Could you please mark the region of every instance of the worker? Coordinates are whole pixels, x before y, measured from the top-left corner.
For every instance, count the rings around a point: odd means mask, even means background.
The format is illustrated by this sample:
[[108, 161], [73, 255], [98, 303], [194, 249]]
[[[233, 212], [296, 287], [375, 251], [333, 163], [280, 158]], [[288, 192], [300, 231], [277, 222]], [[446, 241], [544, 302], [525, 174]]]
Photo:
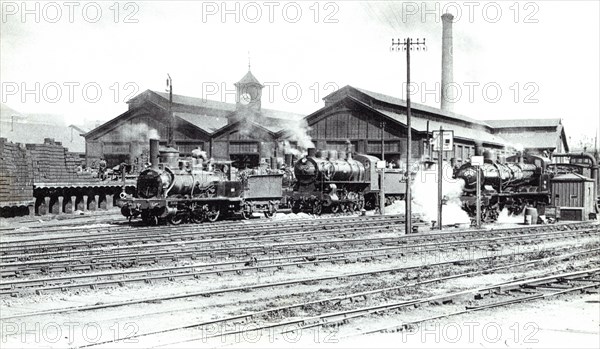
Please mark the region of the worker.
[[98, 165], [99, 166], [98, 171], [98, 176], [101, 180], [105, 180], [106, 178], [107, 163], [103, 157], [101, 157], [99, 162]]

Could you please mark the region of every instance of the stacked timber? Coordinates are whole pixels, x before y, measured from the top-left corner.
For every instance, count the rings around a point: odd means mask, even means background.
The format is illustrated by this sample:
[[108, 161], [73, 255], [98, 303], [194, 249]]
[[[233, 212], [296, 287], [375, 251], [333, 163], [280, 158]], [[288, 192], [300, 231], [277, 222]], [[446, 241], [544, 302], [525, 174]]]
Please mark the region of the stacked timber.
[[34, 179], [33, 175], [31, 159], [25, 147], [18, 143], [9, 142], [6, 138], [0, 138], [0, 202], [16, 202], [33, 200], [33, 183]]
[[36, 184], [43, 183], [63, 183], [67, 184], [72, 183], [86, 183], [100, 181], [92, 173], [86, 172], [81, 172], [78, 168], [81, 162], [77, 154], [69, 152], [60, 142], [56, 142], [51, 138], [46, 138], [43, 144], [27, 144], [27, 149], [31, 155], [33, 170], [34, 181]]

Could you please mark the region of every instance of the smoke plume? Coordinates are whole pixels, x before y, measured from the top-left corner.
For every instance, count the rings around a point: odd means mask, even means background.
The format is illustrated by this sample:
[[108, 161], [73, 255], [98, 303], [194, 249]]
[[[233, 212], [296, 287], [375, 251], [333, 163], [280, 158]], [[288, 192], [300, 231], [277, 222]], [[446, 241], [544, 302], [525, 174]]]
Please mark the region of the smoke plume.
[[[438, 221], [438, 168], [436, 163], [429, 168], [419, 167], [411, 187], [412, 189], [413, 212], [420, 214], [425, 221]], [[447, 202], [442, 207], [442, 225], [455, 224], [470, 223], [470, 219], [468, 215], [462, 208], [460, 198], [463, 192], [464, 182], [462, 179], [452, 179], [452, 168], [449, 163], [444, 163], [442, 169], [442, 195]]]
[[[308, 133], [310, 130], [310, 128], [304, 119], [302, 119], [290, 124], [290, 126], [285, 131], [285, 136], [289, 141], [296, 142], [299, 150], [306, 150], [310, 148], [314, 148], [315, 146], [311, 138]], [[288, 148], [292, 149], [291, 148], [288, 143]]]
[[122, 139], [128, 139], [147, 142], [151, 139], [160, 139], [159, 132], [158, 134], [157, 130], [145, 124], [128, 124], [118, 130]]

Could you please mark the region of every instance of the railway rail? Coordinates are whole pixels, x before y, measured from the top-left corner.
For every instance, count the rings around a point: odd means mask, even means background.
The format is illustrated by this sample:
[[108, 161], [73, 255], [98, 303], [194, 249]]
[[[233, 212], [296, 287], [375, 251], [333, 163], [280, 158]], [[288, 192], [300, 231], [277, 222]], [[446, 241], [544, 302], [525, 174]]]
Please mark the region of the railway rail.
[[[554, 239], [565, 239], [600, 233], [600, 227], [593, 226], [569, 230], [558, 229], [551, 232], [526, 231], [522, 229], [507, 229], [481, 232], [471, 231], [456, 233], [401, 235], [393, 237], [351, 237], [356, 230], [333, 232], [328, 239], [310, 240], [303, 235], [299, 242], [297, 233], [291, 233], [295, 240], [290, 242], [278, 242], [285, 236], [279, 235], [267, 244], [262, 238], [259, 244], [254, 241], [252, 245], [242, 245], [238, 239], [229, 244], [223, 244], [223, 240], [216, 240], [216, 246], [201, 242], [190, 244], [167, 243], [168, 250], [162, 250], [163, 244], [127, 246], [109, 250], [101, 249], [92, 255], [86, 250], [65, 252], [69, 258], [34, 260], [22, 262], [5, 262], [2, 267], [3, 280], [27, 274], [73, 271], [87, 271], [95, 269], [155, 264], [162, 260], [201, 259], [214, 260], [219, 257], [226, 260], [234, 257], [235, 261], [198, 264], [186, 267], [188, 277], [205, 273], [221, 273], [234, 268], [234, 272], [242, 272], [250, 265], [256, 265], [256, 268], [282, 268], [285, 264], [350, 258], [353, 254], [368, 258], [411, 253], [409, 249], [415, 250], [426, 249], [442, 251], [452, 249], [465, 249], [491, 245], [495, 247], [547, 241]], [[182, 269], [180, 266], [170, 268], [158, 268], [166, 275], [158, 278], [176, 278], [175, 272]], [[135, 274], [136, 272], [119, 272], [100, 275], [100, 277], [111, 277]], [[0, 282], [0, 291], [16, 284], [9, 282]], [[34, 281], [43, 284], [56, 278]], [[363, 228], [358, 228], [362, 233], [366, 233]], [[338, 238], [338, 233], [347, 238]], [[262, 257], [260, 262], [256, 256]], [[446, 241], [440, 242], [440, 237]]]
[[37, 253], [51, 251], [70, 250], [81, 248], [89, 249], [96, 247], [119, 246], [152, 242], [191, 240], [201, 240], [243, 237], [245, 238], [281, 234], [287, 232], [306, 229], [313, 230], [332, 230], [338, 228], [342, 225], [361, 225], [371, 224], [387, 226], [404, 223], [404, 218], [399, 216], [391, 216], [389, 217], [350, 217], [319, 221], [311, 220], [274, 222], [268, 223], [257, 222], [256, 224], [221, 224], [198, 228], [191, 226], [183, 228], [159, 229], [161, 228], [119, 229], [91, 228], [89, 232], [72, 236], [54, 236], [31, 239], [26, 239], [0, 242], [0, 258], [10, 253], [23, 254], [32, 252]]
[[[507, 290], [517, 290], [522, 287], [546, 285], [565, 280], [590, 280], [583, 286], [579, 286], [570, 290], [560, 290], [561, 293], [600, 287], [600, 282], [596, 278], [600, 272], [600, 268], [593, 268], [566, 273], [558, 273], [539, 275], [514, 282], [496, 284], [479, 289], [440, 294], [434, 296], [417, 298], [389, 303], [380, 303], [370, 306], [352, 307], [378, 294], [388, 294], [410, 288], [418, 287], [455, 279], [497, 272], [506, 269], [524, 268], [546, 263], [553, 260], [558, 261], [580, 256], [598, 253], [599, 248], [580, 252], [563, 254], [559, 256], [530, 260], [516, 263], [509, 261], [484, 270], [464, 271], [443, 276], [436, 276], [414, 282], [404, 282], [398, 285], [324, 298], [313, 299], [307, 302], [303, 302], [251, 312], [247, 312], [213, 320], [190, 323], [183, 326], [167, 327], [160, 330], [122, 337], [115, 341], [102, 342], [81, 346], [90, 347], [137, 338], [160, 335], [171, 332], [189, 329], [203, 329], [202, 335], [167, 344], [176, 345], [186, 342], [203, 341], [210, 338], [233, 335], [244, 332], [244, 330], [223, 331], [210, 335], [215, 326], [224, 329], [238, 329], [240, 326], [226, 326], [233, 324], [243, 324], [270, 316], [278, 317], [282, 314], [292, 314], [294, 309], [309, 309], [314, 312], [328, 304], [341, 304], [350, 305], [350, 309], [288, 319], [249, 327], [251, 331], [257, 331], [281, 328], [289, 330], [291, 326], [295, 332], [314, 327], [341, 326], [352, 319], [377, 314], [383, 314], [421, 304], [443, 304], [470, 297], [479, 298]], [[458, 260], [434, 265], [440, 267], [447, 265], [456, 265]], [[486, 257], [480, 260], [490, 260], [504, 257]], [[479, 308], [466, 308], [466, 312], [483, 309]], [[385, 328], [363, 333], [386, 331]], [[124, 304], [112, 304], [107, 306], [120, 306]], [[89, 310], [80, 308], [68, 310]], [[414, 268], [402, 268], [406, 271]], [[265, 287], [263, 284], [255, 287]], [[537, 297], [526, 300], [543, 298]], [[352, 276], [361, 276], [360, 273]], [[545, 295], [546, 297], [558, 294]], [[445, 314], [439, 317], [450, 316]], [[344, 275], [338, 278], [350, 276]]]

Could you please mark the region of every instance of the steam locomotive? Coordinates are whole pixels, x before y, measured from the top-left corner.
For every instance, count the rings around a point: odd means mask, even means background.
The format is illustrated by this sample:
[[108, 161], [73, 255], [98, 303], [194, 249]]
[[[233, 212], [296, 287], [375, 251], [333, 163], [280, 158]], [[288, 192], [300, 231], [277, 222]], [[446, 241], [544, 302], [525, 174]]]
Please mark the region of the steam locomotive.
[[178, 150], [171, 148], [164, 148], [158, 152], [158, 140], [150, 140], [150, 155], [152, 167], [141, 171], [137, 181], [137, 197], [130, 197], [123, 195], [121, 202], [121, 213], [130, 220], [138, 216], [147, 224], [157, 224], [163, 219], [174, 225], [187, 221], [199, 223], [206, 220], [212, 222], [221, 218], [238, 215], [246, 219], [250, 218], [254, 212], [262, 212], [269, 218], [275, 213], [281, 200], [282, 180], [283, 175], [279, 174], [258, 175], [246, 176], [242, 179], [235, 178], [230, 162], [209, 162], [203, 153], [199, 152], [194, 156], [186, 159], [180, 158]]
[[[309, 149], [308, 155], [297, 161], [294, 167], [294, 173], [296, 180], [292, 193], [291, 204], [292, 212], [310, 212], [314, 214], [320, 214], [325, 211], [334, 213], [359, 211], [364, 208], [372, 209], [380, 205], [379, 199], [381, 175], [381, 171], [377, 171], [376, 165], [379, 160], [377, 157], [361, 154], [352, 155], [351, 151], [322, 150], [317, 153], [314, 149]], [[383, 169], [385, 181], [385, 194], [387, 204], [404, 197], [405, 188], [404, 172], [390, 169]]]
[[544, 207], [549, 204], [550, 192], [549, 182], [550, 178], [547, 169], [551, 159], [537, 155], [517, 155], [508, 157], [504, 163], [495, 162], [489, 158], [488, 153], [484, 153], [484, 164], [478, 168], [470, 163], [463, 164], [455, 173], [455, 177], [462, 179], [465, 183], [461, 200], [463, 204], [463, 209], [474, 217], [476, 209], [477, 170], [480, 172], [481, 186], [481, 194], [482, 220], [487, 221], [495, 221], [502, 210], [506, 207], [510, 214], [520, 214], [526, 206], [536, 207], [543, 212]]
[[[189, 158], [181, 158], [178, 151], [172, 148], [163, 148], [159, 153], [157, 140], [150, 140], [150, 158], [156, 160], [138, 176], [136, 197], [122, 196], [121, 213], [130, 219], [140, 216], [146, 224], [156, 224], [165, 220], [170, 223], [213, 221], [223, 218], [237, 216], [248, 219], [255, 213], [262, 213], [269, 218], [282, 206], [289, 206], [294, 213], [309, 212], [313, 214], [347, 212], [376, 208], [404, 198], [406, 190], [405, 172], [397, 169], [377, 169], [378, 157], [352, 152], [349, 144], [345, 150], [321, 150], [309, 149], [308, 154], [295, 162], [292, 170], [257, 175], [253, 174], [235, 173], [230, 161], [210, 161], [200, 152]], [[563, 164], [552, 163], [547, 157], [533, 154], [519, 154], [508, 158], [503, 162], [494, 161], [484, 152], [484, 165], [476, 167], [469, 163], [464, 164], [455, 171], [455, 178], [461, 178], [465, 183], [461, 200], [464, 210], [474, 217], [476, 209], [477, 170], [480, 174], [482, 217], [484, 221], [495, 221], [502, 210], [506, 208], [512, 214], [520, 214], [526, 206], [537, 207], [541, 214], [550, 203], [552, 178], [558, 174], [575, 172], [599, 180], [597, 163], [580, 154], [568, 154], [572, 159], [571, 163]], [[381, 185], [383, 181], [385, 190], [385, 201], [380, 203]], [[589, 164], [577, 164], [577, 159], [587, 160]], [[282, 187], [285, 181], [290, 187]]]
[[[507, 158], [505, 162], [495, 162], [489, 157], [489, 153], [484, 152], [484, 164], [478, 168], [469, 163], [463, 165], [455, 173], [455, 178], [463, 179], [465, 183], [461, 200], [463, 204], [463, 209], [474, 217], [476, 209], [477, 170], [480, 174], [482, 219], [489, 222], [496, 220], [500, 212], [506, 208], [510, 214], [521, 214], [526, 206], [535, 207], [542, 215], [547, 205], [551, 204], [552, 186], [555, 177], [562, 174], [575, 173], [591, 179], [596, 182], [596, 197], [600, 203], [600, 189], [598, 183], [598, 168], [594, 158], [587, 154], [555, 154], [554, 158], [570, 157], [570, 163], [557, 163], [542, 155], [528, 154], [519, 154]], [[598, 203], [593, 210], [598, 212]], [[587, 160], [583, 164], [581, 160]]]

